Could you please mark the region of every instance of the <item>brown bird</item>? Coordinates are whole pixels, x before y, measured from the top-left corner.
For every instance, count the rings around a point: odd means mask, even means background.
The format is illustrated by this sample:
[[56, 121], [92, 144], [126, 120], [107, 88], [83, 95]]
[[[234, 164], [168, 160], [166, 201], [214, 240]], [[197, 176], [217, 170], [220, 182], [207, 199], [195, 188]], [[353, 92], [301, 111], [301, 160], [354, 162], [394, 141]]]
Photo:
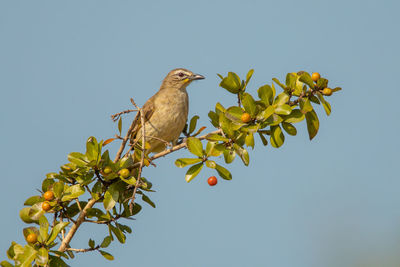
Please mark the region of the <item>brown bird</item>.
[[[145, 127], [145, 135], [146, 141], [151, 147], [147, 149], [147, 153], [163, 151], [166, 147], [166, 143], [175, 143], [179, 137], [185, 126], [187, 120], [189, 104], [186, 88], [191, 82], [195, 80], [204, 79], [205, 77], [182, 68], [178, 68], [169, 72], [164, 79], [158, 92], [154, 95], [143, 105], [142, 110], [144, 115]], [[140, 114], [138, 113], [134, 120], [134, 127], [131, 138], [131, 144], [142, 141], [142, 128]]]

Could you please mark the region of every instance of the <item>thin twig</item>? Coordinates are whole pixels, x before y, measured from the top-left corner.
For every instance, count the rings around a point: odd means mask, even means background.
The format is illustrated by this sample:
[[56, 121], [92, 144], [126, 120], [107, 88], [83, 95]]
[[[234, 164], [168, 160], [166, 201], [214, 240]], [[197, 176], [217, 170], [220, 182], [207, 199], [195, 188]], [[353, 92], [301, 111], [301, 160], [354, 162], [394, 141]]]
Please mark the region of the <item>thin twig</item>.
[[119, 119], [121, 115], [126, 114], [128, 113], [138, 111], [136, 110], [127, 110], [120, 112], [113, 115], [111, 115], [112, 120], [115, 122]]
[[[129, 128], [125, 137], [124, 137], [119, 150], [118, 151], [116, 156], [114, 160], [114, 162], [118, 161], [120, 158], [122, 154], [126, 144], [131, 135], [132, 132], [135, 126], [135, 120], [133, 120]], [[134, 103], [133, 99], [131, 97], [131, 102]]]
[[70, 251], [79, 252], [88, 252], [100, 249], [100, 245], [97, 246], [93, 248], [80, 249], [72, 248], [67, 248], [66, 250]]
[[142, 139], [142, 147], [140, 165], [139, 167], [137, 181], [131, 197], [131, 201], [129, 204], [129, 209], [131, 214], [132, 214], [133, 208], [135, 201], [135, 196], [139, 185], [141, 181], [141, 177], [142, 169], [144, 164], [145, 152], [146, 154], [145, 147], [146, 141], [145, 128], [145, 124], [144, 115], [141, 109], [137, 106], [135, 102], [131, 99], [132, 104], [136, 107], [139, 111], [141, 121]]

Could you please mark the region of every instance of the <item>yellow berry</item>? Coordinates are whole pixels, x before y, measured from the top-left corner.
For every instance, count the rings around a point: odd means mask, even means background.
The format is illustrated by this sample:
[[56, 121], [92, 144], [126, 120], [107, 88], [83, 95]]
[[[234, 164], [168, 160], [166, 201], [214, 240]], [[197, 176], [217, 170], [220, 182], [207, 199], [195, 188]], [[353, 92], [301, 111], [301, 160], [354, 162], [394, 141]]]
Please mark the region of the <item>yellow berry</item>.
[[54, 193], [51, 191], [46, 191], [43, 195], [44, 199], [47, 201], [52, 201], [54, 198]]
[[315, 82], [317, 82], [320, 78], [320, 74], [317, 72], [313, 73], [312, 74], [311, 79]]
[[27, 235], [26, 239], [28, 243], [32, 243], [33, 244], [37, 242], [37, 234], [33, 233], [31, 233]]
[[128, 169], [124, 168], [125, 169], [121, 169], [119, 173], [120, 176], [125, 179], [129, 177], [130, 175], [130, 171]]
[[241, 117], [241, 121], [244, 123], [247, 123], [251, 121], [251, 118], [250, 114], [246, 113], [243, 113]]
[[322, 90], [322, 94], [327, 96], [331, 96], [333, 92], [331, 88], [325, 88]]

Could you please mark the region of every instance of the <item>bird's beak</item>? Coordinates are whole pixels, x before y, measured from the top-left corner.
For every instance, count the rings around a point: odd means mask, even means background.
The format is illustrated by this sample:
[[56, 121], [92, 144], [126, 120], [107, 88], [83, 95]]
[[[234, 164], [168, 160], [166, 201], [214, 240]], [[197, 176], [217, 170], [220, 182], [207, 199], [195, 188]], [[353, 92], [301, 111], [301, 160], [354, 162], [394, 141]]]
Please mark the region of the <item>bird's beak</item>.
[[198, 80], [205, 79], [205, 77], [199, 74], [194, 74], [190, 76], [189, 79], [189, 80], [193, 81], [191, 80]]

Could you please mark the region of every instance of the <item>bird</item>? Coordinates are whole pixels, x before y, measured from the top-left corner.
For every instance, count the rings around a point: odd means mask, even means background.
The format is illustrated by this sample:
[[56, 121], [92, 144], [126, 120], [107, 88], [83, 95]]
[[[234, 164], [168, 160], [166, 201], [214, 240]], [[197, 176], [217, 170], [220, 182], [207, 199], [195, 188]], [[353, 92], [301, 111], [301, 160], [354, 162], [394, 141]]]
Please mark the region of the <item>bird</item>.
[[[205, 79], [204, 75], [196, 74], [184, 68], [177, 68], [170, 71], [164, 79], [157, 93], [150, 97], [141, 108], [144, 119], [145, 139], [148, 144], [146, 148], [146, 154], [160, 152], [166, 149], [166, 144], [175, 144], [184, 128], [187, 120], [189, 107], [189, 101], [188, 94], [186, 90], [187, 86], [196, 80]], [[131, 146], [142, 141], [142, 127], [140, 111], [133, 120], [133, 128], [131, 138]]]

